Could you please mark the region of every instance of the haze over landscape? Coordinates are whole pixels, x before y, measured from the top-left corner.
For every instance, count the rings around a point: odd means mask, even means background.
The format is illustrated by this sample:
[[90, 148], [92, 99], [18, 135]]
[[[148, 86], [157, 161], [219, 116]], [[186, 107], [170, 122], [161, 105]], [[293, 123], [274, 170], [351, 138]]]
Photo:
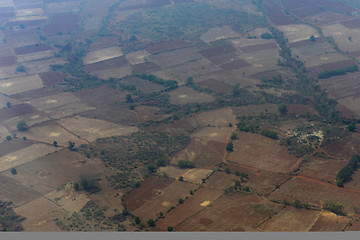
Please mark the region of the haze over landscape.
[[355, 0], [76, 0], [0, 0], [0, 230], [36, 232], [79, 231], [164, 231], [307, 232], [360, 231], [360, 173], [357, 169], [360, 161], [360, 91], [358, 67], [360, 63], [360, 2]]

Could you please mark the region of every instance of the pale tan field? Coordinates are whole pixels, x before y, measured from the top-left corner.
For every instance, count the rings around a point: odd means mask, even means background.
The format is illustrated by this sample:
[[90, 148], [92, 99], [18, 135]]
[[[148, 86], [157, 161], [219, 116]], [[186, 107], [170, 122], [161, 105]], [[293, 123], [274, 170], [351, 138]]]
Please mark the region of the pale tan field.
[[300, 41], [309, 39], [311, 37], [310, 36], [314, 35], [314, 37], [318, 37], [320, 36], [316, 30], [317, 29], [315, 29], [308, 25], [303, 25], [298, 24], [294, 25], [288, 25], [278, 26], [279, 29], [283, 32], [285, 37], [289, 40], [289, 43], [292, 43]]
[[234, 38], [239, 38], [241, 35], [233, 30], [230, 26], [225, 26], [221, 27], [216, 27], [211, 29], [207, 32], [205, 33], [201, 36], [201, 40], [205, 42], [209, 42], [216, 41], [221, 39]]
[[176, 49], [171, 51], [167, 51], [155, 54], [149, 56], [149, 59], [156, 64], [163, 68], [170, 68], [178, 65], [183, 64], [197, 60], [202, 58], [202, 56], [194, 50], [191, 48], [184, 48], [182, 49]]
[[42, 15], [44, 15], [44, 12], [42, 8], [32, 8], [30, 9], [17, 9], [16, 12], [16, 17], [35, 16]]
[[31, 90], [38, 89], [43, 87], [43, 84], [41, 78], [37, 75], [33, 75], [29, 76], [26, 76], [22, 77], [12, 78], [4, 80], [0, 80], [0, 92], [1, 92], [7, 95], [11, 95]]
[[[350, 29], [338, 23], [335, 24], [327, 26], [324, 26], [322, 29], [325, 36], [332, 36], [340, 49], [343, 51], [350, 51], [348, 52], [356, 51], [360, 50], [360, 29]], [[351, 37], [351, 41], [350, 42], [349, 37]]]
[[38, 60], [34, 61], [26, 62], [23, 63], [24, 67], [25, 67], [28, 74], [36, 74], [45, 72], [50, 71], [50, 65], [54, 65], [59, 64], [61, 65], [66, 63], [67, 62], [65, 58], [59, 58], [51, 58]]
[[6, 120], [2, 122], [3, 125], [11, 131], [13, 131], [17, 130], [16, 125], [21, 121], [25, 121], [28, 126], [30, 127], [36, 124], [42, 123], [50, 120], [51, 119], [44, 114], [37, 115], [39, 114], [26, 114], [24, 115], [23, 115], [11, 118]]
[[91, 142], [99, 138], [103, 138], [113, 136], [120, 136], [127, 135], [131, 133], [135, 132], [139, 129], [136, 127], [132, 127], [122, 126], [115, 124], [102, 120], [94, 119], [90, 119], [76, 116], [71, 118], [65, 118], [58, 121], [60, 125], [61, 125], [70, 131]]
[[45, 8], [47, 13], [50, 14], [66, 12], [78, 12], [80, 9], [80, 5], [81, 1], [73, 1], [69, 2], [65, 2], [51, 3], [45, 4]]
[[222, 127], [205, 127], [191, 134], [191, 137], [193, 137], [201, 139], [203, 141], [214, 141], [224, 143], [226, 143], [226, 140], [229, 135], [235, 130], [235, 127], [224, 126]]
[[43, 126], [39, 126], [31, 127], [28, 131], [24, 132], [19, 132], [18, 136], [21, 137], [25, 136], [25, 137], [29, 139], [47, 143], [52, 145], [55, 140], [57, 142], [59, 146], [67, 147], [68, 146], [68, 142], [70, 141], [74, 142], [76, 146], [80, 146], [82, 144], [86, 144], [88, 143], [84, 140], [80, 139], [75, 135], [69, 132], [63, 128], [57, 125], [41, 125]]
[[21, 55], [17, 55], [17, 61], [20, 63], [22, 63], [37, 60], [51, 58], [55, 57], [54, 56], [54, 51], [52, 50], [48, 50], [44, 51], [32, 53]]
[[1, 172], [9, 169], [13, 167], [16, 167], [23, 164], [31, 161], [38, 158], [46, 155], [55, 151], [57, 151], [55, 147], [43, 144], [34, 144], [30, 146], [14, 152], [10, 154], [4, 156], [0, 158], [0, 164], [1, 162], [0, 170]]
[[13, 77], [23, 76], [27, 74], [25, 73], [16, 73], [16, 65], [11, 65], [13, 66], [0, 67], [0, 79], [6, 78]]
[[215, 101], [215, 98], [209, 94], [196, 92], [196, 91], [189, 87], [180, 87], [170, 93], [170, 101], [173, 105], [174, 104], [182, 105], [190, 103], [203, 103]]
[[235, 123], [236, 121], [236, 117], [234, 113], [230, 107], [226, 107], [228, 108], [224, 108], [211, 111], [203, 112], [195, 116], [196, 120], [198, 121], [200, 125], [207, 126], [209, 123], [211, 126], [224, 127], [225, 127], [229, 125], [229, 123]]
[[4, 142], [6, 140], [6, 136], [12, 135], [10, 133], [4, 126], [0, 125], [0, 142]]
[[209, 175], [213, 170], [206, 169], [202, 169], [194, 168], [196, 169], [191, 169], [186, 172], [183, 176], [184, 180], [195, 184], [200, 184], [204, 178], [208, 177]]
[[117, 57], [122, 56], [123, 54], [121, 50], [121, 48], [114, 46], [115, 47], [111, 47], [103, 49], [90, 52], [86, 55], [84, 59], [84, 63], [85, 65], [102, 61]]
[[137, 64], [144, 63], [146, 59], [150, 54], [145, 50], [140, 50], [138, 51], [133, 52], [126, 54], [126, 56], [127, 60], [133, 65]]
[[9, 102], [13, 105], [19, 104], [19, 102], [18, 101], [8, 97], [2, 94], [0, 94], [0, 108], [7, 107], [7, 102]]

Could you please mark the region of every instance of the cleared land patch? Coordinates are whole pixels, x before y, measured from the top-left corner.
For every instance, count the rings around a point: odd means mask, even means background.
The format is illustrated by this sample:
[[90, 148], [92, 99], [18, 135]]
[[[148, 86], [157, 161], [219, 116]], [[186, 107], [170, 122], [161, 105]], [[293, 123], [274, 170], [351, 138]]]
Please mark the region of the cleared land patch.
[[193, 61], [202, 57], [201, 55], [191, 48], [183, 48], [185, 49], [180, 49], [169, 51], [159, 53], [151, 55], [149, 58], [156, 64], [163, 68], [167, 68], [188, 62]]
[[26, 76], [22, 77], [12, 78], [5, 80], [0, 80], [0, 92], [1, 92], [7, 95], [11, 95], [31, 90], [38, 89], [43, 87], [43, 84], [39, 75], [33, 75], [31, 76]]
[[347, 217], [343, 216], [339, 216], [331, 212], [323, 211], [322, 211], [320, 216], [314, 225], [313, 225], [309, 231], [318, 232], [327, 232], [342, 231], [350, 221]]
[[189, 87], [180, 87], [170, 93], [170, 101], [173, 105], [174, 104], [182, 105], [190, 103], [205, 103], [214, 101], [215, 99], [214, 97], [208, 94], [204, 93], [199, 93]]
[[144, 63], [146, 59], [150, 54], [150, 53], [145, 50], [141, 50], [133, 52], [126, 54], [126, 56], [127, 60], [131, 63], [130, 64], [134, 65], [142, 63]]
[[115, 47], [111, 47], [98, 50], [92, 51], [87, 54], [84, 59], [84, 64], [86, 65], [106, 60], [113, 58], [119, 57], [123, 55], [123, 54], [120, 47], [113, 46]]
[[240, 34], [236, 32], [229, 26], [225, 26], [221, 27], [216, 27], [211, 29], [207, 32], [205, 33], [201, 36], [201, 40], [205, 42], [209, 42], [216, 41], [222, 39], [231, 38], [240, 37]]
[[0, 172], [5, 171], [13, 167], [16, 167], [25, 163], [46, 155], [55, 151], [57, 150], [53, 147], [48, 145], [42, 144], [34, 144], [30, 146], [25, 148], [24, 148], [2, 157], [0, 159], [1, 166], [0, 167]]
[[74, 133], [91, 142], [99, 138], [102, 138], [114, 136], [120, 136], [127, 135], [134, 132], [138, 130], [136, 127], [130, 127], [122, 126], [102, 120], [94, 119], [90, 119], [82, 117], [77, 116], [72, 118], [66, 118], [59, 120], [59, 124], [60, 124], [70, 131]]
[[198, 184], [202, 182], [202, 179], [206, 178], [212, 171], [213, 170], [205, 169], [199, 169], [195, 168], [197, 169], [191, 169], [186, 172], [183, 176], [184, 180], [187, 181], [192, 182], [190, 183]]

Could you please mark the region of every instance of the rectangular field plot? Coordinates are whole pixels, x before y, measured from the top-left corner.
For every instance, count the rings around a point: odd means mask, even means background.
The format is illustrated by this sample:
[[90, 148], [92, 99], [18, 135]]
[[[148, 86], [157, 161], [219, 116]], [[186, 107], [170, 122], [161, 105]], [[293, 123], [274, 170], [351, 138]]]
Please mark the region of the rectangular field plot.
[[106, 60], [113, 58], [119, 57], [123, 55], [121, 48], [114, 46], [115, 47], [104, 48], [106, 49], [97, 50], [90, 52], [85, 56], [84, 60], [84, 64], [86, 65]]
[[336, 24], [325, 26], [322, 29], [325, 36], [332, 36], [334, 39], [339, 48], [343, 51], [353, 51], [360, 50], [360, 45], [359, 47], [360, 39], [360, 31], [359, 26], [355, 26], [358, 28], [349, 28], [341, 24], [337, 23]]
[[218, 65], [233, 61], [233, 60], [238, 59], [239, 55], [241, 55], [241, 52], [237, 51], [237, 50], [231, 43], [225, 45], [206, 49], [199, 51], [199, 53], [213, 63]]
[[66, 59], [64, 58], [59, 57], [59, 58], [52, 57], [52, 58], [43, 59], [34, 61], [26, 62], [23, 63], [24, 67], [27, 69], [27, 73], [30, 74], [37, 74], [47, 72], [51, 70], [50, 67], [50, 65], [55, 65], [59, 64], [61, 65], [67, 63]]
[[0, 172], [5, 171], [13, 167], [16, 167], [23, 164], [56, 151], [56, 150], [57, 149], [52, 146], [47, 145], [43, 144], [34, 144], [30, 146], [14, 152], [10, 154], [4, 156], [0, 158], [0, 162], [1, 164], [0, 168]]
[[259, 230], [269, 232], [280, 231], [284, 232], [293, 231], [298, 231], [305, 232], [310, 230], [310, 229], [316, 221], [320, 214], [320, 212], [303, 209], [299, 209], [292, 207], [287, 207], [276, 215], [262, 224], [262, 225], [258, 227]]
[[156, 224], [156, 228], [163, 231], [167, 229], [168, 226], [173, 226], [176, 230], [176, 226], [188, 218], [199, 212], [203, 210], [210, 205], [215, 201], [221, 196], [223, 195], [224, 191], [215, 189], [205, 188], [201, 188], [196, 191], [194, 195], [188, 198], [185, 202], [174, 209], [169, 213], [165, 215], [165, 217], [158, 220]]
[[0, 92], [1, 92], [7, 95], [11, 95], [31, 90], [38, 89], [43, 87], [43, 84], [39, 75], [33, 75], [31, 76], [26, 76], [22, 77], [12, 78], [5, 80], [0, 80]]
[[61, 125], [71, 132], [72, 132], [91, 142], [99, 138], [103, 138], [113, 136], [121, 136], [130, 134], [137, 131], [139, 129], [136, 127], [132, 127], [122, 126], [102, 120], [94, 119], [90, 119], [82, 117], [75, 117], [71, 118], [67, 118], [59, 120], [59, 124]]
[[209, 123], [213, 128], [214, 126], [219, 127], [228, 127], [229, 122], [230, 123], [235, 123], [236, 121], [236, 117], [234, 113], [231, 108], [227, 107], [225, 108], [218, 109], [216, 110], [203, 112], [199, 114], [195, 115], [196, 120], [203, 126], [208, 126]]
[[317, 30], [308, 25], [305, 25], [298, 24], [294, 25], [287, 25], [277, 27], [283, 32], [284, 32], [284, 36], [289, 40], [289, 43], [292, 43], [300, 41], [309, 39], [312, 35], [316, 37], [319, 37]]
[[45, 195], [46, 198], [56, 203], [56, 205], [64, 209], [70, 213], [74, 213], [74, 212], [78, 213], [82, 208], [82, 207], [91, 199], [87, 197], [85, 193], [78, 192], [72, 188], [68, 188], [64, 187], [66, 188], [59, 191], [55, 190]]
[[151, 54], [144, 50], [138, 50], [140, 51], [133, 52], [126, 54], [126, 57], [129, 62], [133, 65], [143, 63], [145, 62], [145, 58], [146, 58]]
[[132, 212], [135, 215], [140, 217], [144, 222], [147, 219], [154, 219], [159, 216], [159, 211], [164, 213], [172, 207], [178, 204], [178, 198], [185, 199], [186, 196], [190, 196], [189, 191], [195, 189], [194, 185], [186, 182], [174, 181], [174, 182], [162, 189], [157, 191], [155, 196], [145, 202], [143, 205]]
[[170, 92], [170, 101], [173, 105], [174, 104], [182, 105], [190, 103], [203, 103], [215, 101], [215, 98], [209, 94], [196, 92], [196, 91], [189, 87], [180, 87]]
[[146, 49], [151, 54], [160, 52], [165, 51], [182, 48], [183, 48], [191, 46], [185, 41], [181, 40], [168, 40], [170, 41], [165, 41], [156, 43]]
[[49, 51], [44, 51], [32, 53], [27, 54], [23, 55], [18, 55], [17, 57], [17, 61], [20, 63], [22, 63], [37, 60], [51, 58], [55, 57], [54, 56], [54, 51], [52, 50], [47, 50]]
[[350, 219], [344, 216], [339, 216], [331, 212], [323, 211], [322, 211], [319, 218], [311, 228], [309, 231], [318, 232], [331, 232], [340, 231], [344, 230], [348, 223], [349, 223]]
[[258, 134], [256, 134], [241, 132], [239, 135], [239, 140], [234, 140], [234, 152], [230, 154], [229, 161], [242, 164], [262, 170], [283, 173], [289, 171], [298, 160], [295, 156], [289, 155], [288, 150], [277, 141]]
[[175, 227], [175, 231], [258, 231], [256, 227], [275, 213], [281, 210], [282, 206], [270, 202], [265, 199], [254, 194], [242, 193], [236, 193], [229, 195], [223, 195], [208, 207], [187, 219]]
[[181, 64], [187, 62], [194, 61], [194, 60], [202, 58], [203, 57], [194, 50], [190, 48], [183, 48], [185, 49], [173, 50], [151, 55], [149, 58], [156, 64], [163, 68], [167, 68]]

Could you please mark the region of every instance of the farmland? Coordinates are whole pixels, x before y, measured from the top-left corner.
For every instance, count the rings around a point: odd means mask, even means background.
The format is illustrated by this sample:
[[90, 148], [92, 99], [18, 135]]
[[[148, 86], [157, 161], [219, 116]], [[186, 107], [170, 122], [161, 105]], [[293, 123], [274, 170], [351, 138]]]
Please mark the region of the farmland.
[[17, 231], [258, 231], [351, 231], [360, 229], [359, 189], [360, 173], [354, 165], [350, 178], [340, 186], [338, 172], [349, 164], [349, 159], [360, 153], [360, 111], [358, 86], [360, 51], [359, 5], [355, 1], [325, 0], [310, 1], [280, 0], [247, 1], [221, 0], [217, 1], [191, 0], [31, 0], [13, 0], [0, 2], [0, 207], [10, 218], [0, 216], [0, 230]]

